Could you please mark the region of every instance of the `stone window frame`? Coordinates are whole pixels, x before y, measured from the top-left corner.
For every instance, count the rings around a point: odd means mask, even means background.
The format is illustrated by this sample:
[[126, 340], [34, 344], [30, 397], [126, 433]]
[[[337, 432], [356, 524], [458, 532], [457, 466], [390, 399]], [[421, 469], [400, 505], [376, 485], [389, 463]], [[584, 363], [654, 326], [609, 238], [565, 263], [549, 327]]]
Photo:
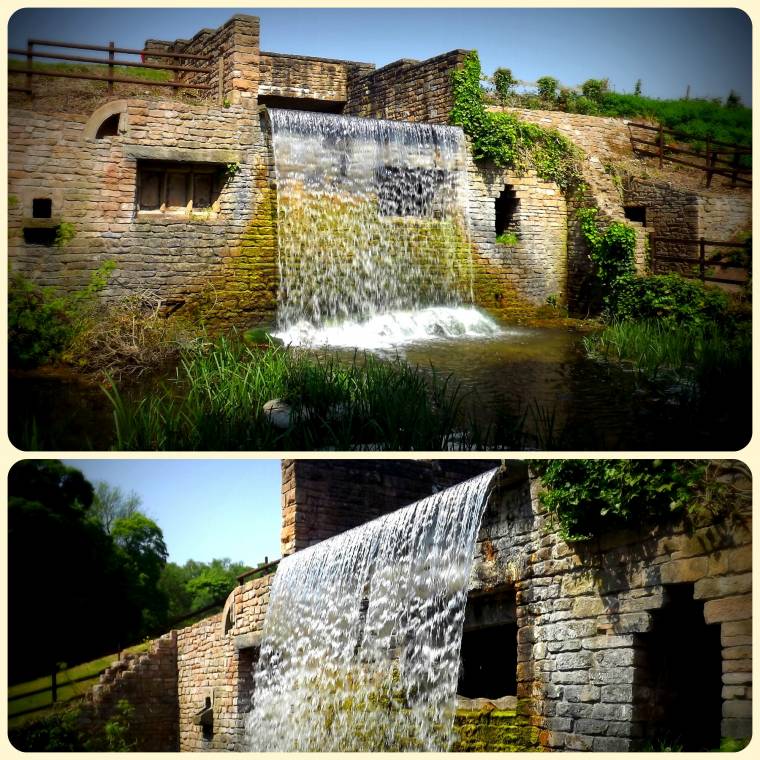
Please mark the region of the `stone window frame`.
[[[202, 222], [208, 220], [215, 220], [222, 216], [221, 199], [231, 182], [236, 182], [241, 173], [227, 171], [230, 166], [240, 167], [245, 161], [245, 155], [240, 150], [170, 148], [128, 144], [124, 147], [124, 158], [132, 164], [135, 178], [134, 215], [135, 221], [149, 222], [158, 220], [173, 219], [189, 222]], [[173, 164], [201, 164], [210, 165], [220, 173], [220, 193], [210, 208], [193, 210], [187, 207], [176, 207], [165, 210], [140, 210], [139, 205], [140, 190], [139, 185], [139, 163], [150, 162]]]
[[[202, 162], [168, 161], [147, 160], [138, 160], [136, 174], [136, 190], [135, 197], [136, 211], [139, 216], [171, 215], [188, 216], [194, 213], [215, 214], [221, 209], [219, 199], [226, 180], [225, 167], [219, 164]], [[146, 191], [146, 178], [153, 175], [158, 177], [158, 205], [145, 203], [143, 195]], [[199, 193], [198, 189], [201, 177], [208, 182], [208, 205], [198, 205]], [[184, 202], [178, 202], [171, 197], [173, 193], [179, 194]]]

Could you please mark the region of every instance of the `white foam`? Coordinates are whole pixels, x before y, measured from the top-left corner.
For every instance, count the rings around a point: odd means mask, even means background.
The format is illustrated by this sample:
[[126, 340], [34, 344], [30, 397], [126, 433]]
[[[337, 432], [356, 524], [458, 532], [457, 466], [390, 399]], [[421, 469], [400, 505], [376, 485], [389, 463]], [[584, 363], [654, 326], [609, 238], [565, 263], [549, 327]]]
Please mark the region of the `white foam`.
[[500, 326], [490, 317], [474, 307], [431, 307], [417, 310], [391, 312], [373, 315], [365, 321], [348, 320], [318, 327], [306, 321], [301, 321], [274, 334], [287, 345], [315, 348], [320, 347], [355, 348], [367, 350], [379, 350], [397, 348], [413, 344], [450, 339], [479, 339], [498, 336], [503, 332]]

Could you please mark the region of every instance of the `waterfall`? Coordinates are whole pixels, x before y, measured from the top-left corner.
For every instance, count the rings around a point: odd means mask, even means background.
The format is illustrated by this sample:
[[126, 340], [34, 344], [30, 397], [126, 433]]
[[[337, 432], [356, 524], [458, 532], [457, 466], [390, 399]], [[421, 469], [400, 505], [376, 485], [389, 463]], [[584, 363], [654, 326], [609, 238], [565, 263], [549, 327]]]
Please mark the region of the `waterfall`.
[[264, 627], [260, 659], [255, 670], [253, 708], [246, 725], [246, 749], [253, 751], [362, 751], [383, 750], [446, 751], [452, 742], [462, 628], [475, 544], [493, 470], [283, 559], [274, 580]]
[[467, 218], [466, 147], [462, 130], [448, 126], [358, 118], [311, 112], [270, 109], [277, 190], [277, 215], [280, 282], [278, 301], [278, 335], [288, 342], [358, 345], [357, 325], [369, 334], [386, 334], [393, 340], [412, 340], [422, 335], [493, 334], [495, 325], [474, 309], [463, 309], [464, 319], [455, 319], [459, 306], [472, 301], [472, 270]]

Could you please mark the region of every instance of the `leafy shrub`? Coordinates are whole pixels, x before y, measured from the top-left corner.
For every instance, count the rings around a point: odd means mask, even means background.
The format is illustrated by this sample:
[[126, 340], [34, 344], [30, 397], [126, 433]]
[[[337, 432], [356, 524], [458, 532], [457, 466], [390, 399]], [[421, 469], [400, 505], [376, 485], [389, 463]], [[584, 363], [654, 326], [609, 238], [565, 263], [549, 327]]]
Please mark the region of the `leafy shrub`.
[[581, 89], [584, 97], [597, 103], [601, 101], [602, 95], [608, 92], [609, 88], [609, 83], [608, 79], [589, 79], [582, 84]]
[[115, 265], [113, 261], [107, 261], [93, 274], [87, 286], [73, 293], [61, 293], [50, 287], [43, 288], [19, 273], [11, 273], [9, 280], [8, 316], [9, 366], [27, 368], [58, 360], [71, 342], [84, 327], [97, 304], [97, 294], [104, 288]]
[[538, 79], [536, 83], [539, 97], [543, 100], [549, 102], [554, 102], [557, 97], [557, 90], [559, 86], [559, 82], [556, 78], [549, 76], [543, 76]]
[[[534, 461], [532, 466], [540, 475], [546, 490], [541, 496], [541, 502], [556, 520], [561, 534], [568, 540], [587, 540], [604, 532], [625, 528], [646, 528], [671, 522], [707, 508], [706, 504], [714, 503], [715, 509], [726, 508], [715, 491], [721, 487], [714, 482], [714, 474], [705, 463], [682, 460], [563, 459]], [[710, 491], [710, 503], [703, 495]]]
[[514, 88], [517, 82], [513, 77], [511, 70], [507, 68], [499, 68], [494, 71], [493, 78], [493, 83], [499, 100], [502, 104], [506, 104], [509, 100], [511, 95], [513, 94]]
[[706, 286], [699, 281], [686, 279], [676, 274], [669, 274], [646, 277], [628, 277], [619, 281], [615, 289], [614, 299], [610, 304], [612, 315], [618, 320], [635, 320], [658, 319], [667, 325], [704, 325], [713, 324], [724, 325], [730, 320], [729, 299], [728, 295], [719, 289]]

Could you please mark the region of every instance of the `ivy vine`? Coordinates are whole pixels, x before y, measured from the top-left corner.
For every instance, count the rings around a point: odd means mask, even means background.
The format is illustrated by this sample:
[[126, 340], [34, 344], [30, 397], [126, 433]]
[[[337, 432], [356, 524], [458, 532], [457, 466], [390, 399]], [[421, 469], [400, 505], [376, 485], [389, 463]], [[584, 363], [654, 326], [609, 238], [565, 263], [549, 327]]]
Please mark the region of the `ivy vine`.
[[569, 541], [589, 540], [605, 532], [624, 528], [646, 529], [704, 515], [720, 516], [731, 512], [738, 498], [726, 483], [719, 480], [720, 469], [711, 462], [686, 460], [564, 459], [560, 460], [533, 460], [531, 466], [547, 489], [540, 496], [541, 502], [556, 521], [561, 535]]
[[480, 86], [481, 68], [477, 51], [472, 51], [452, 74], [454, 103], [450, 116], [450, 122], [461, 127], [472, 140], [474, 159], [479, 160], [489, 160], [497, 166], [511, 168], [522, 173], [532, 167], [542, 179], [555, 182], [566, 192], [581, 184], [580, 160], [583, 154], [572, 142], [555, 130], [548, 130], [520, 120], [512, 114], [487, 111]]
[[619, 288], [635, 275], [635, 262], [636, 236], [633, 228], [621, 222], [613, 222], [604, 231], [600, 230], [597, 221], [598, 208], [580, 208], [576, 213], [581, 232], [587, 244], [589, 257], [594, 267], [594, 272], [598, 283], [604, 292], [604, 303], [608, 310], [613, 307]]

